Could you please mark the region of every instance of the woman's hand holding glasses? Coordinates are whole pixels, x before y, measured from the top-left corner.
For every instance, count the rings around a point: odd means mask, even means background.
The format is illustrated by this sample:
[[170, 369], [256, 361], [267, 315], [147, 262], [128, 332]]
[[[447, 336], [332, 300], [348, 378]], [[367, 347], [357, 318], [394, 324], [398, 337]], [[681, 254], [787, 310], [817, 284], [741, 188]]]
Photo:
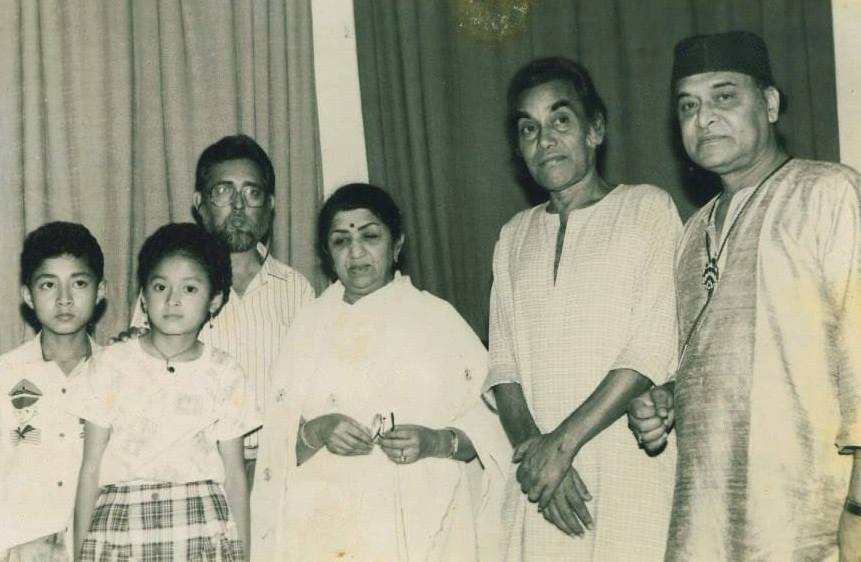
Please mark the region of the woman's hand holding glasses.
[[435, 430], [419, 425], [402, 425], [396, 426], [393, 412], [387, 415], [379, 414], [375, 415], [370, 429], [348, 416], [335, 413], [318, 417], [306, 423], [300, 429], [300, 438], [309, 449], [319, 449], [325, 446], [331, 453], [344, 456], [366, 455], [372, 452], [374, 444], [378, 444], [389, 459], [397, 464], [410, 464], [427, 457], [448, 457], [451, 451], [450, 432], [446, 430]]
[[324, 444], [331, 453], [344, 456], [365, 455], [372, 453], [374, 441], [371, 432], [367, 427], [346, 415], [336, 413], [321, 416], [306, 423], [303, 429], [304, 437], [307, 446], [313, 448], [321, 448]]
[[385, 454], [394, 462], [398, 464], [410, 464], [427, 457], [438, 457], [443, 458], [449, 455], [450, 448], [447, 438], [448, 432], [430, 429], [426, 427], [417, 425], [400, 425], [382, 434], [378, 443]]

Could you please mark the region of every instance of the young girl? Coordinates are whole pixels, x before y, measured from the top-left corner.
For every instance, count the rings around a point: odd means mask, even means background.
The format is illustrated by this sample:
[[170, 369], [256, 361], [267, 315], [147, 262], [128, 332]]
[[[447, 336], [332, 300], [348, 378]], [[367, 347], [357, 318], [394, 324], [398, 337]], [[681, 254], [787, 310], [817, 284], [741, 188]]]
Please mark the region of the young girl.
[[162, 227], [147, 239], [139, 255], [138, 276], [151, 331], [137, 339], [111, 346], [93, 360], [89, 370], [73, 390], [73, 412], [85, 420], [85, 442], [75, 507], [75, 560], [134, 560], [139, 561], [246, 560], [249, 533], [248, 492], [243, 466], [242, 435], [259, 426], [251, 401], [246, 399], [244, 374], [231, 357], [198, 341], [199, 331], [228, 298], [231, 281], [230, 255], [225, 246], [200, 227], [190, 224], [172, 224]]

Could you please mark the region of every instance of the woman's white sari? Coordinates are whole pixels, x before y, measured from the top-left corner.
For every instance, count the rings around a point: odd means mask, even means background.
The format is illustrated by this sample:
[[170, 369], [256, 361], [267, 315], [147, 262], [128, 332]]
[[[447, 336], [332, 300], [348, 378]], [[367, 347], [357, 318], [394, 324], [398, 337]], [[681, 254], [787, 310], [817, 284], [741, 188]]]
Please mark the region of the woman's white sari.
[[[252, 555], [254, 560], [342, 560], [407, 561], [498, 560], [501, 490], [512, 454], [498, 419], [479, 398], [486, 371], [486, 351], [470, 328], [448, 303], [414, 288], [407, 277], [397, 276], [391, 283], [351, 305], [343, 301], [343, 286], [337, 282], [300, 314], [289, 333], [286, 346], [273, 372], [272, 396], [262, 434], [252, 501]], [[342, 413], [371, 428], [375, 416], [394, 417], [395, 424], [416, 424], [431, 428], [458, 427], [472, 440], [480, 460], [467, 463], [429, 457], [408, 465], [395, 464], [377, 447], [366, 456], [339, 456], [322, 449], [300, 466], [296, 466], [295, 446], [300, 417], [308, 420], [330, 413]]]

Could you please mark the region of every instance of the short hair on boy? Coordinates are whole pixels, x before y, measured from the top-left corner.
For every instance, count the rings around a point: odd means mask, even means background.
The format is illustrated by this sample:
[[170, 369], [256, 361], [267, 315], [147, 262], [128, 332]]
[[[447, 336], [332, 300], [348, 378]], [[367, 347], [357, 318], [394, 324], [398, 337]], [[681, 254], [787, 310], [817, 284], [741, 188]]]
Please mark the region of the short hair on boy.
[[53, 221], [45, 224], [30, 232], [25, 239], [20, 258], [20, 284], [29, 286], [33, 274], [46, 259], [69, 255], [82, 260], [90, 267], [98, 283], [102, 281], [104, 274], [104, 256], [97, 241], [87, 228], [78, 223], [59, 221]]
[[194, 260], [204, 269], [210, 282], [211, 295], [223, 294], [223, 303], [227, 302], [232, 282], [232, 272], [229, 249], [225, 243], [197, 224], [189, 223], [171, 223], [161, 227], [146, 239], [138, 255], [137, 279], [141, 290], [145, 287], [150, 276], [159, 263], [167, 257], [179, 255]]
[[205, 195], [206, 185], [213, 167], [225, 161], [238, 160], [249, 160], [255, 163], [262, 178], [264, 190], [270, 195], [274, 195], [275, 189], [275, 175], [272, 163], [268, 155], [253, 138], [242, 134], [238, 134], [224, 137], [207, 147], [201, 154], [197, 162], [195, 182], [195, 190]]

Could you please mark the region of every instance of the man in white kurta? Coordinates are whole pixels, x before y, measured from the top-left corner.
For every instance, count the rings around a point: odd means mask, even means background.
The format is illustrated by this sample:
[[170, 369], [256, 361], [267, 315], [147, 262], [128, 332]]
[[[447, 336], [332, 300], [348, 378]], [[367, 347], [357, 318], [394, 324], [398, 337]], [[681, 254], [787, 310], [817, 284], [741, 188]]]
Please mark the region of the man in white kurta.
[[[510, 97], [518, 121], [519, 151], [537, 182], [550, 192], [550, 202], [519, 213], [504, 226], [495, 250], [490, 322], [490, 370], [484, 387], [496, 398], [503, 424], [519, 452], [530, 447], [519, 464], [511, 464], [503, 512], [505, 560], [662, 560], [672, 492], [673, 453], [653, 459], [641, 455], [625, 426], [617, 420], [627, 404], [628, 392], [666, 377], [674, 356], [675, 336], [672, 259], [680, 224], [673, 202], [665, 192], [651, 185], [608, 186], [594, 171], [594, 151], [603, 139], [603, 107], [590, 112], [589, 93], [566, 83], [565, 72], [582, 73], [570, 60], [538, 60], [524, 71], [536, 75], [518, 94], [515, 76]], [[559, 509], [539, 512], [528, 482], [517, 470], [538, 447], [529, 444], [538, 440], [560, 444], [560, 452], [546, 463], [572, 467], [588, 489], [592, 528], [578, 534]], [[574, 455], [564, 450], [570, 437], [577, 441]], [[529, 411], [518, 421], [517, 409]], [[582, 516], [581, 527], [587, 526], [590, 518]]]
[[[760, 38], [745, 31], [689, 38], [677, 45], [673, 76], [684, 148], [695, 162], [721, 176], [723, 191], [687, 222], [677, 257], [676, 276], [682, 356], [674, 382], [652, 393], [651, 402], [670, 405], [674, 397], [678, 452], [677, 478], [667, 552], [668, 561], [733, 560], [808, 561], [861, 559], [861, 483], [857, 450], [861, 441], [861, 176], [839, 164], [789, 158], [777, 142], [774, 130], [780, 107], [780, 93], [773, 85], [766, 47]], [[632, 426], [646, 436], [645, 449], [651, 449], [650, 408], [632, 412]]]

